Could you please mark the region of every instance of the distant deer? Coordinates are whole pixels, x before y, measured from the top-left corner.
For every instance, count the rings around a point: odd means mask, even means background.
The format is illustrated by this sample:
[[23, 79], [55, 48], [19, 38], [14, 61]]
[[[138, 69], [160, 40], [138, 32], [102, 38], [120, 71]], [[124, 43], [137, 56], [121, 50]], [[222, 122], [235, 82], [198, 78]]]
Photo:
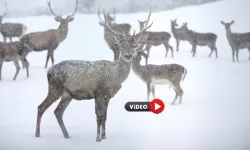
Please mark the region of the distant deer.
[[195, 57], [196, 51], [197, 46], [208, 46], [211, 50], [211, 51], [208, 57], [211, 57], [212, 53], [215, 51], [216, 58], [218, 57], [216, 43], [217, 39], [217, 35], [213, 33], [199, 33], [189, 29], [188, 30], [187, 23], [184, 23], [181, 28], [184, 30], [184, 33], [188, 42], [192, 45], [192, 49], [193, 57]]
[[17, 75], [18, 75], [20, 70], [19, 61], [18, 63], [19, 59], [23, 64], [26, 70], [27, 74], [27, 79], [29, 76], [29, 63], [26, 57], [30, 51], [32, 51], [28, 45], [19, 41], [15, 41], [15, 42], [6, 43], [4, 42], [0, 42], [0, 80], [2, 79], [2, 75], [1, 77], [2, 72], [2, 68], [3, 62], [8, 62], [13, 61], [16, 68], [16, 72], [13, 78], [13, 80], [16, 80]]
[[[60, 103], [57, 107], [54, 112], [61, 129], [65, 138], [70, 138], [63, 121], [63, 115], [65, 110], [69, 104], [73, 99], [80, 100], [84, 100], [95, 99], [95, 110], [97, 122], [97, 134], [96, 141], [100, 142], [101, 140], [106, 138], [106, 126], [107, 112], [108, 106], [110, 99], [114, 97], [121, 88], [123, 83], [127, 78], [130, 72], [131, 68], [131, 61], [134, 54], [143, 43], [142, 43], [146, 38], [147, 34], [142, 34], [149, 28], [150, 28], [152, 24], [141, 31], [135, 35], [135, 31], [133, 36], [119, 33], [113, 30], [106, 21], [104, 22], [101, 21], [102, 25], [106, 27], [113, 36], [116, 43], [121, 49], [121, 56], [115, 61], [102, 60], [96, 61], [68, 60], [63, 61], [51, 67], [50, 68], [47, 73], [48, 83], [48, 94], [46, 98], [38, 107], [37, 121], [36, 128], [36, 132], [35, 136], [40, 138], [40, 128], [41, 120], [42, 116], [47, 109], [49, 107], [56, 101], [61, 97]], [[106, 17], [105, 10], [103, 15]], [[100, 131], [102, 126], [102, 134]], [[149, 15], [149, 17], [151, 13], [151, 9]]]
[[21, 38], [21, 41], [25, 42], [36, 51], [38, 52], [46, 50], [48, 51], [45, 65], [45, 68], [48, 68], [47, 67], [49, 59], [50, 58], [53, 66], [54, 62], [54, 52], [61, 42], [63, 42], [66, 38], [68, 34], [68, 23], [73, 21], [74, 19], [74, 17], [73, 17], [77, 10], [78, 6], [78, 0], [76, 0], [76, 6], [74, 11], [70, 16], [69, 14], [66, 18], [62, 18], [62, 16], [59, 16], [55, 14], [51, 7], [50, 1], [48, 2], [48, 6], [51, 12], [55, 17], [55, 21], [59, 22], [60, 24], [58, 28], [56, 29], [52, 29], [45, 31], [39, 32], [35, 32], [29, 33], [25, 35]]
[[184, 32], [183, 34], [183, 29], [179, 28], [177, 28], [178, 24], [177, 23], [177, 19], [173, 20], [171, 20], [171, 29], [174, 39], [175, 37], [176, 43], [176, 49], [177, 53], [179, 51], [179, 47], [180, 41], [186, 41], [186, 38]]
[[[106, 20], [110, 27], [112, 27], [113, 30], [120, 33], [126, 34], [130, 35], [131, 25], [126, 23], [119, 24], [115, 23], [115, 17], [116, 19], [115, 10], [114, 8], [114, 12], [113, 17], [109, 14], [111, 13], [107, 13], [106, 18], [103, 19]], [[118, 60], [118, 59], [120, 55], [120, 54], [119, 45], [118, 47], [115, 43], [114, 45], [114, 40], [112, 35], [111, 34], [108, 29], [107, 30], [105, 26], [104, 27], [104, 38], [110, 49], [113, 51], [114, 55], [114, 60]], [[103, 21], [99, 15], [98, 16], [101, 21]], [[101, 22], [99, 22], [100, 26], [103, 26]], [[98, 15], [100, 11], [98, 8]]]
[[[148, 58], [150, 53], [149, 53], [152, 46], [159, 46], [163, 44], [165, 46], [166, 52], [165, 56], [166, 58], [169, 50], [170, 48], [172, 55], [173, 58], [174, 56], [173, 52], [173, 48], [169, 43], [169, 41], [171, 37], [171, 34], [167, 32], [157, 32], [147, 31], [148, 35], [149, 34], [148, 38], [145, 43], [146, 44], [146, 48], [145, 48], [147, 52], [148, 56]], [[138, 20], [139, 26], [140, 26], [140, 30], [146, 25], [146, 21], [142, 21]]]
[[[240, 48], [241, 49], [245, 49], [246, 47], [249, 51], [250, 53], [250, 32], [242, 33], [232, 33], [231, 29], [231, 25], [234, 24], [234, 20], [229, 23], [224, 23], [226, 22], [221, 21], [221, 25], [222, 23], [225, 27], [226, 31], [226, 36], [228, 40], [230, 46], [232, 50], [232, 61], [235, 62], [234, 55], [235, 57], [235, 51], [236, 53], [236, 59], [238, 63], [238, 57]], [[250, 57], [249, 55], [249, 59], [250, 61]]]
[[175, 91], [176, 95], [174, 99], [171, 104], [173, 105], [179, 96], [179, 102], [181, 105], [183, 95], [183, 91], [180, 85], [181, 80], [184, 80], [187, 73], [187, 72], [186, 68], [180, 65], [176, 64], [157, 65], [149, 64], [145, 66], [141, 65], [140, 63], [141, 59], [141, 55], [138, 53], [132, 60], [132, 69], [139, 78], [146, 84], [147, 88], [147, 101], [150, 101], [150, 93], [152, 93], [154, 99], [155, 97], [155, 85], [168, 85], [172, 86]]
[[24, 25], [20, 23], [11, 23], [5, 22], [7, 23], [2, 23], [2, 20], [5, 15], [6, 17], [7, 11], [7, 5], [8, 4], [4, 3], [6, 7], [6, 10], [4, 14], [2, 15], [0, 15], [0, 31], [4, 39], [4, 41], [5, 43], [8, 37], [10, 40], [10, 42], [12, 42], [12, 38], [17, 37], [20, 39], [22, 35], [23, 36], [26, 33], [27, 29], [28, 28]]

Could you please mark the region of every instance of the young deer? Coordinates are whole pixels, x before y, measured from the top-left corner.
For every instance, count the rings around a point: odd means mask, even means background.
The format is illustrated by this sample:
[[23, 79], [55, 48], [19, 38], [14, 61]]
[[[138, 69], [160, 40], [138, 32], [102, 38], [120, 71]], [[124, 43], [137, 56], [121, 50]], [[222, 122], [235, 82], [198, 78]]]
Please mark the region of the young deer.
[[140, 64], [141, 58], [140, 54], [138, 53], [132, 60], [132, 69], [139, 78], [146, 84], [147, 88], [147, 101], [150, 101], [150, 93], [152, 93], [154, 99], [155, 97], [155, 85], [163, 84], [172, 86], [175, 91], [176, 95], [172, 103], [171, 104], [173, 105], [179, 96], [179, 102], [181, 105], [183, 95], [183, 91], [180, 85], [181, 80], [184, 80], [187, 73], [187, 70], [183, 66], [176, 64], [156, 65], [149, 64], [149, 65], [144, 66]]
[[[169, 43], [170, 37], [171, 39], [171, 34], [167, 32], [157, 32], [147, 31], [148, 35], [149, 34], [148, 38], [145, 43], [146, 44], [146, 48], [145, 48], [147, 52], [148, 58], [149, 56], [149, 52], [152, 46], [159, 46], [163, 44], [165, 46], [166, 52], [165, 56], [166, 58], [169, 50], [170, 48], [172, 55], [173, 58], [174, 56], [173, 52], [173, 48]], [[140, 30], [146, 25], [146, 21], [142, 21], [138, 20], [139, 26], [140, 26]]]
[[[126, 34], [130, 35], [131, 25], [126, 23], [119, 24], [115, 23], [115, 8], [114, 10], [114, 17], [111, 16], [110, 13], [107, 13], [106, 18], [103, 19], [106, 20], [110, 27], [112, 27], [113, 30], [120, 33]], [[114, 60], [118, 60], [120, 53], [119, 46], [118, 46], [114, 43], [115, 39], [114, 41], [112, 34], [105, 26], [103, 26], [101, 22], [99, 22], [100, 26], [104, 27], [104, 38], [110, 49], [113, 51], [114, 55]], [[98, 14], [101, 14], [100, 13], [100, 11], [98, 7]], [[99, 15], [98, 16], [101, 21], [103, 21]]]
[[208, 57], [211, 57], [212, 53], [215, 51], [216, 58], [218, 57], [216, 43], [217, 39], [217, 35], [213, 33], [199, 33], [189, 29], [188, 30], [187, 23], [184, 23], [181, 28], [183, 29], [185, 35], [187, 40], [192, 46], [193, 57], [195, 57], [196, 51], [197, 46], [208, 46], [211, 50], [211, 51]]
[[[239, 50], [242, 49], [243, 49], [247, 48], [249, 51], [250, 53], [250, 32], [244, 33], [232, 33], [231, 29], [231, 25], [234, 24], [234, 20], [229, 23], [224, 23], [226, 22], [221, 21], [221, 25], [222, 23], [225, 27], [226, 31], [226, 36], [228, 40], [230, 46], [232, 50], [232, 61], [235, 62], [234, 55], [235, 57], [235, 51], [236, 53], [236, 60], [238, 61]], [[250, 61], [250, 57], [249, 55], [249, 59]]]
[[175, 37], [176, 43], [176, 49], [177, 53], [179, 51], [179, 47], [180, 41], [186, 41], [186, 38], [182, 28], [177, 28], [178, 24], [177, 23], [177, 19], [173, 20], [171, 20], [171, 29], [174, 39]]
[[12, 38], [17, 37], [20, 39], [22, 35], [23, 36], [26, 33], [27, 29], [28, 28], [24, 25], [20, 23], [11, 23], [5, 22], [7, 23], [2, 23], [3, 16], [4, 17], [7, 13], [7, 5], [8, 4], [4, 3], [6, 7], [6, 10], [4, 14], [2, 15], [0, 15], [0, 31], [4, 39], [4, 41], [5, 43], [8, 37], [10, 40], [10, 42], [12, 42]]
[[17, 75], [18, 75], [20, 70], [19, 61], [18, 63], [19, 59], [23, 64], [26, 70], [27, 74], [27, 79], [29, 76], [29, 63], [26, 57], [30, 51], [32, 51], [28, 45], [19, 41], [15, 41], [15, 42], [6, 43], [4, 42], [0, 42], [0, 81], [2, 78], [1, 73], [3, 62], [8, 62], [13, 61], [16, 68], [16, 72], [13, 78], [13, 80], [16, 80]]
[[[147, 38], [145, 34], [143, 34], [152, 24], [141, 31], [135, 35], [135, 31], [133, 36], [122, 34], [113, 30], [106, 21], [100, 23], [107, 28], [114, 37], [115, 43], [120, 47], [121, 51], [121, 56], [118, 60], [114, 61], [103, 60], [95, 61], [69, 60], [63, 61], [49, 68], [47, 73], [48, 83], [48, 94], [46, 98], [38, 107], [37, 121], [36, 128], [36, 132], [35, 136], [40, 138], [40, 128], [41, 120], [42, 116], [47, 109], [49, 107], [56, 101], [61, 97], [60, 103], [57, 107], [54, 112], [60, 127], [62, 131], [65, 138], [69, 138], [69, 135], [64, 124], [62, 116], [65, 110], [68, 106], [72, 99], [80, 100], [84, 100], [95, 99], [95, 110], [97, 122], [97, 134], [96, 141], [100, 142], [101, 140], [106, 138], [106, 126], [107, 112], [108, 106], [110, 99], [114, 97], [121, 88], [123, 83], [129, 75], [131, 68], [131, 60], [136, 50], [143, 44], [142, 42]], [[100, 130], [102, 126], [102, 134]], [[104, 16], [106, 16], [105, 11], [104, 12]]]
[[68, 32], [68, 23], [73, 21], [74, 19], [74, 17], [73, 17], [77, 10], [78, 6], [78, 0], [76, 0], [76, 6], [74, 12], [70, 15], [65, 18], [62, 18], [62, 17], [55, 14], [51, 7], [50, 1], [48, 2], [48, 6], [51, 12], [55, 17], [55, 21], [59, 22], [60, 24], [58, 28], [56, 29], [52, 29], [45, 31], [39, 32], [35, 32], [29, 33], [25, 35], [21, 38], [21, 41], [25, 42], [36, 51], [38, 52], [46, 50], [48, 51], [45, 65], [45, 68], [48, 68], [47, 67], [49, 59], [50, 58], [53, 66], [54, 62], [54, 52], [61, 42], [62, 42], [66, 39]]

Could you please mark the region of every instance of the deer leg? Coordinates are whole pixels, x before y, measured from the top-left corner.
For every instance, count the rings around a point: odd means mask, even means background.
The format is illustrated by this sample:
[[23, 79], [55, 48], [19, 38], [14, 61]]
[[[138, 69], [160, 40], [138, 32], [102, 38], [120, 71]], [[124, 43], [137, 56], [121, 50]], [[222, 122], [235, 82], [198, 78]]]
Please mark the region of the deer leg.
[[248, 48], [249, 52], [249, 61], [250, 59], [250, 47]]
[[50, 58], [52, 53], [54, 53], [50, 50], [48, 50], [46, 59], [45, 68], [46, 69], [48, 64], [49, 58]]
[[12, 37], [9, 37], [10, 41], [11, 43], [12, 41]]
[[169, 47], [168, 43], [164, 43], [164, 48], [165, 46], [166, 52], [165, 57], [167, 57], [169, 49]]
[[150, 99], [151, 87], [152, 87], [150, 83], [147, 83], [147, 100], [149, 103]]
[[118, 50], [113, 51], [114, 53], [114, 59], [115, 61], [119, 59], [120, 53], [120, 51]]
[[176, 40], [176, 52], [180, 51], [179, 50], [179, 48], [180, 40]]
[[194, 45], [192, 47], [193, 57], [195, 57], [196, 51], [196, 47], [198, 46]]
[[152, 91], [153, 99], [155, 99], [155, 85], [152, 85]]
[[208, 57], [210, 58], [212, 54], [214, 51], [214, 50], [211, 46], [210, 49], [211, 51]]
[[102, 129], [101, 139], [106, 139], [106, 125], [107, 115], [108, 105], [110, 100], [106, 100], [105, 103], [104, 115], [103, 113], [104, 117], [103, 115]]
[[218, 53], [216, 45], [214, 48], [216, 56], [217, 59], [218, 57]]
[[172, 51], [174, 51], [172, 46], [168, 44], [169, 47], [171, 51], [171, 53], [172, 59], [174, 56], [174, 52]]
[[16, 80], [17, 75], [19, 74], [20, 68], [18, 60], [16, 60], [15, 59], [14, 64], [16, 68], [16, 72], [13, 78], [13, 80]]
[[3, 61], [0, 61], [0, 80], [2, 80], [2, 69]]
[[29, 63], [27, 59], [26, 58], [22, 58], [24, 59], [21, 59], [21, 61], [23, 65], [26, 69], [26, 73], [28, 79], [29, 76]]
[[175, 94], [176, 94], [174, 99], [171, 103], [171, 105], [174, 105], [176, 101], [179, 96], [179, 95], [176, 89], [174, 87]]
[[46, 98], [38, 107], [37, 118], [36, 127], [36, 131], [35, 135], [36, 137], [40, 137], [40, 129], [41, 119], [45, 111], [57, 100], [62, 96], [63, 92], [63, 87], [61, 87], [55, 86], [57, 87], [50, 86], [49, 88], [49, 92]]
[[[173, 102], [171, 103], [174, 104], [178, 97], [179, 96], [180, 97], [179, 100], [179, 104], [183, 103], [182, 102], [183, 92], [182, 88], [181, 88], [179, 83], [178, 83], [174, 85], [173, 86], [173, 87], [176, 93], [176, 96]], [[178, 96], [177, 97], [177, 95], [178, 95]]]
[[236, 49], [236, 59], [237, 63], [239, 60], [238, 59], [239, 53], [239, 49]]
[[68, 139], [71, 137], [69, 135], [64, 124], [63, 117], [63, 115], [70, 102], [72, 101], [72, 97], [66, 92], [65, 92], [62, 97], [60, 102], [54, 112], [55, 115], [59, 125], [65, 138]]
[[235, 54], [235, 50], [236, 49], [232, 48], [232, 61], [235, 62], [234, 56]]
[[53, 66], [54, 64], [54, 52], [52, 52], [51, 56], [50, 56], [52, 64]]
[[100, 98], [96, 98], [95, 101], [95, 110], [97, 122], [97, 133], [96, 142], [100, 142], [101, 141], [100, 130], [102, 124], [104, 120], [104, 114], [103, 116], [106, 106], [105, 108], [105, 103], [104, 99]]
[[4, 40], [4, 42], [6, 42], [6, 38], [7, 37], [3, 36]]

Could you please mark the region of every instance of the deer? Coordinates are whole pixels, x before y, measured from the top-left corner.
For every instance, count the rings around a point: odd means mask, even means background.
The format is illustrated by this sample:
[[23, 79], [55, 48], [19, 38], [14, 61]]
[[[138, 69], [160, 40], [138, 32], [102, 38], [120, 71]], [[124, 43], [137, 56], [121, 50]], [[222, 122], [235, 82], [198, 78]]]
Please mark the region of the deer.
[[187, 74], [187, 69], [181, 65], [177, 64], [173, 64], [153, 65], [154, 64], [142, 65], [140, 64], [141, 58], [141, 51], [140, 53], [138, 52], [132, 60], [132, 69], [133, 71], [138, 77], [140, 79], [146, 84], [147, 88], [147, 100], [149, 103], [150, 99], [150, 94], [152, 94], [154, 99], [155, 99], [155, 86], [158, 85], [168, 85], [172, 86], [176, 94], [175, 98], [174, 99], [171, 104], [174, 105], [179, 96], [179, 104], [183, 103], [182, 102], [183, 93], [184, 93], [180, 85], [180, 82], [184, 80]]
[[186, 21], [181, 27], [181, 29], [183, 29], [185, 35], [188, 42], [192, 45], [192, 49], [191, 52], [193, 53], [193, 57], [195, 57], [197, 44], [199, 46], [208, 46], [211, 50], [211, 51], [208, 57], [209, 57], [209, 59], [215, 50], [215, 54], [216, 58], [218, 58], [218, 54], [216, 44], [217, 39], [217, 35], [214, 33], [209, 32], [207, 33], [199, 33], [189, 29], [188, 29], [187, 25], [189, 24]]
[[[126, 23], [119, 24], [115, 23], [116, 19], [115, 10], [114, 8], [113, 18], [110, 14], [111, 13], [107, 13], [106, 17], [107, 21], [107, 22], [112, 29], [117, 32], [119, 32], [125, 34], [130, 34], [131, 26], [130, 24]], [[119, 46], [118, 46], [114, 44], [114, 40], [112, 39], [113, 37], [109, 31], [105, 26], [103, 26], [101, 22], [99, 22], [99, 25], [103, 27], [104, 27], [104, 34], [104, 38], [110, 49], [113, 51], [114, 55], [114, 60], [117, 60], [119, 58], [120, 54]], [[103, 21], [100, 16], [98, 15], [99, 19]], [[101, 13], [98, 12], [99, 15]], [[99, 12], [100, 10], [98, 9]]]
[[173, 20], [171, 20], [171, 31], [173, 35], [174, 39], [175, 37], [176, 43], [176, 52], [180, 51], [179, 50], [180, 41], [186, 41], [186, 39], [185, 34], [184, 34], [182, 29], [181, 28], [177, 28], [177, 26], [179, 26], [177, 23], [177, 19]]
[[[165, 58], [166, 57], [167, 57], [169, 49], [171, 50], [172, 56], [173, 58], [174, 56], [173, 52], [173, 48], [169, 43], [169, 41], [171, 37], [171, 34], [167, 32], [157, 32], [147, 31], [148, 35], [149, 34], [148, 38], [145, 42], [146, 46], [145, 48], [147, 52], [148, 57], [146, 58], [147, 60], [150, 54], [150, 50], [152, 46], [159, 46], [163, 44], [166, 50]], [[143, 21], [137, 20], [139, 24], [140, 28], [140, 30], [146, 25], [146, 21]], [[145, 61], [148, 62], [148, 60]]]
[[46, 69], [48, 64], [48, 62], [50, 58], [53, 66], [54, 64], [54, 52], [57, 48], [61, 42], [63, 42], [66, 38], [68, 34], [68, 24], [74, 20], [74, 16], [78, 8], [78, 0], [76, 0], [76, 6], [74, 12], [70, 15], [69, 15], [65, 18], [56, 14], [51, 7], [51, 1], [48, 1], [47, 3], [50, 11], [55, 18], [54, 18], [56, 22], [59, 22], [60, 24], [57, 29], [52, 29], [44, 31], [36, 32], [32, 32], [24, 35], [20, 40], [27, 43], [35, 52], [40, 52], [46, 50], [48, 51], [47, 54], [45, 66]]
[[[239, 61], [238, 56], [239, 58], [239, 50], [247, 48], [249, 50], [249, 54], [250, 52], [250, 32], [242, 33], [233, 33], [231, 30], [231, 25], [234, 24], [235, 21], [233, 19], [231, 22], [227, 23], [223, 21], [221, 21], [221, 24], [224, 25], [226, 32], [226, 36], [229, 44], [232, 50], [232, 61], [235, 62], [235, 55], [236, 57], [237, 62]], [[249, 56], [249, 61], [250, 59], [250, 55]]]
[[[105, 26], [114, 37], [113, 39], [115, 40], [121, 51], [121, 57], [118, 58], [118, 60], [111, 61], [107, 60], [87, 61], [79, 60], [65, 60], [58, 63], [50, 67], [47, 72], [48, 86], [48, 92], [47, 96], [43, 102], [38, 106], [37, 116], [36, 131], [35, 136], [40, 138], [40, 128], [41, 120], [42, 116], [47, 109], [56, 101], [61, 97], [61, 99], [57, 107], [54, 112], [58, 122], [63, 134], [66, 139], [70, 138], [63, 121], [63, 115], [65, 110], [73, 99], [78, 100], [86, 100], [95, 99], [95, 110], [97, 125], [97, 131], [96, 142], [100, 142], [101, 140], [106, 139], [106, 123], [108, 106], [110, 101], [118, 92], [121, 88], [123, 83], [127, 78], [130, 72], [131, 68], [131, 62], [135, 52], [141, 52], [138, 48], [143, 44], [142, 42], [147, 38], [147, 34], [143, 34], [146, 30], [152, 26], [152, 24], [144, 28], [143, 30], [136, 34], [134, 30], [133, 35], [122, 34], [113, 30], [111, 26], [108, 24], [106, 19], [104, 21], [100, 20], [103, 26]], [[106, 18], [106, 14], [104, 10], [103, 14], [105, 19]], [[151, 14], [151, 10], [150, 8], [149, 17]]]
[[13, 61], [16, 68], [16, 70], [15, 74], [13, 78], [13, 81], [15, 81], [18, 75], [20, 70], [19, 61], [20, 60], [24, 66], [26, 70], [26, 74], [28, 79], [29, 77], [29, 63], [26, 57], [28, 54], [28, 53], [32, 51], [32, 49], [25, 43], [23, 43], [19, 41], [16, 41], [8, 43], [4, 42], [0, 42], [0, 81], [2, 78], [2, 68], [3, 62], [8, 62]]
[[18, 37], [20, 41], [20, 39], [27, 31], [27, 26], [23, 25], [25, 24], [17, 23], [13, 23], [5, 22], [7, 23], [2, 23], [3, 18], [6, 16], [7, 12], [7, 5], [8, 4], [4, 3], [6, 8], [6, 12], [5, 10], [4, 14], [0, 15], [0, 31], [4, 39], [4, 41], [5, 43], [8, 37], [10, 40], [10, 42], [12, 42], [12, 38]]

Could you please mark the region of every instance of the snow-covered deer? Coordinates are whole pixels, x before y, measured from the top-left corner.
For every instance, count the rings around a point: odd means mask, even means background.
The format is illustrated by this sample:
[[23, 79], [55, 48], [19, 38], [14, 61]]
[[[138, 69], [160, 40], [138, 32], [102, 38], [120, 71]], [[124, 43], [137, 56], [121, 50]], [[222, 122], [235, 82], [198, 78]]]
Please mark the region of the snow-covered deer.
[[73, 17], [76, 12], [78, 8], [78, 0], [76, 0], [76, 4], [74, 12], [70, 15], [69, 15], [65, 18], [61, 18], [63, 17], [56, 14], [55, 14], [51, 7], [50, 1], [48, 2], [48, 6], [53, 16], [54, 15], [55, 16], [54, 20], [60, 23], [60, 24], [58, 28], [56, 29], [51, 29], [46, 31], [36, 32], [29, 33], [25, 35], [21, 38], [21, 41], [25, 42], [36, 51], [38, 52], [46, 50], [48, 51], [47, 54], [45, 66], [46, 69], [48, 64], [48, 62], [50, 58], [53, 66], [54, 62], [54, 52], [61, 42], [63, 42], [66, 38], [68, 34], [68, 23], [73, 21], [74, 19], [74, 17]]
[[2, 75], [1, 77], [2, 72], [2, 68], [3, 62], [8, 62], [13, 61], [16, 68], [16, 72], [13, 78], [13, 80], [16, 80], [17, 75], [19, 74], [20, 68], [19, 64], [19, 60], [21, 61], [23, 65], [26, 70], [27, 74], [27, 79], [29, 76], [29, 63], [25, 56], [27, 56], [29, 52], [33, 51], [32, 50], [28, 45], [19, 41], [14, 41], [16, 42], [5, 43], [7, 42], [0, 42], [0, 80], [2, 79]]
[[182, 28], [176, 28], [180, 25], [177, 24], [177, 19], [173, 20], [171, 20], [171, 31], [173, 35], [174, 39], [175, 37], [176, 43], [176, 50], [178, 53], [179, 49], [180, 41], [186, 41], [186, 38]]
[[171, 104], [173, 105], [179, 96], [179, 102], [181, 105], [183, 95], [183, 91], [180, 85], [180, 82], [185, 79], [187, 72], [186, 68], [181, 65], [177, 64], [171, 64], [157, 65], [149, 64], [144, 66], [140, 64], [141, 58], [140, 53], [138, 53], [132, 60], [132, 69], [139, 78], [146, 84], [147, 88], [147, 101], [150, 101], [150, 94], [152, 93], [154, 99], [155, 97], [155, 85], [159, 85], [159, 84], [172, 86], [176, 94], [175, 98], [174, 99]]
[[[107, 13], [106, 18], [103, 19], [106, 20], [110, 27], [112, 27], [113, 30], [120, 33], [126, 34], [130, 35], [131, 25], [127, 23], [123, 23], [119, 24], [114, 21], [116, 21], [115, 8], [114, 10], [113, 17], [109, 14], [111, 13]], [[120, 51], [119, 46], [116, 45], [113, 38], [112, 33], [104, 26], [103, 26], [101, 22], [99, 22], [100, 26], [104, 27], [104, 38], [110, 49], [113, 51], [114, 55], [114, 60], [116, 60], [118, 59], [120, 55]], [[100, 14], [100, 10], [98, 8], [98, 14], [99, 14]], [[101, 21], [103, 21], [99, 15], [98, 16]]]
[[[232, 50], [232, 61], [235, 62], [235, 60], [234, 58], [236, 53], [236, 60], [238, 61], [239, 50], [242, 49], [243, 49], [247, 48], [249, 51], [250, 54], [250, 32], [242, 33], [232, 33], [231, 29], [231, 25], [234, 24], [234, 20], [230, 21], [232, 22], [226, 23], [222, 21], [221, 22], [222, 26], [223, 24], [226, 30], [226, 36], [228, 40], [230, 46]], [[249, 55], [249, 59], [250, 61], [250, 57]]]
[[[42, 116], [47, 109], [49, 107], [56, 101], [61, 97], [59, 104], [54, 112], [63, 134], [65, 138], [69, 138], [69, 135], [64, 124], [63, 119], [63, 114], [65, 110], [69, 104], [73, 99], [80, 100], [84, 100], [95, 99], [95, 110], [97, 122], [97, 134], [96, 141], [100, 142], [101, 140], [106, 138], [106, 128], [107, 111], [109, 102], [116, 94], [121, 88], [123, 83], [129, 75], [131, 68], [131, 64], [132, 58], [134, 54], [143, 43], [142, 43], [146, 38], [147, 34], [143, 34], [151, 25], [146, 27], [141, 31], [135, 35], [135, 31], [131, 37], [131, 35], [121, 34], [113, 30], [106, 21], [104, 22], [100, 20], [103, 26], [107, 28], [114, 37], [115, 43], [120, 47], [121, 51], [121, 56], [115, 61], [102, 60], [96, 61], [68, 60], [63, 61], [49, 68], [47, 73], [48, 83], [48, 94], [46, 98], [38, 107], [36, 130], [35, 136], [40, 138], [40, 125]], [[101, 126], [102, 128], [102, 132], [100, 132]], [[106, 16], [105, 11], [104, 12], [104, 16]], [[149, 17], [151, 13], [151, 9], [149, 15]]]
[[26, 32], [27, 31], [27, 27], [23, 24], [19, 23], [13, 23], [5, 22], [7, 23], [2, 23], [3, 18], [6, 16], [7, 12], [7, 5], [8, 4], [4, 3], [6, 7], [6, 10], [4, 14], [0, 15], [0, 31], [4, 39], [4, 41], [5, 43], [8, 37], [10, 40], [10, 42], [12, 42], [12, 38], [15, 38], [16, 37], [20, 39]]
[[181, 28], [183, 29], [186, 38], [188, 42], [192, 45], [192, 49], [193, 57], [195, 57], [196, 51], [197, 46], [208, 46], [211, 50], [211, 51], [208, 57], [211, 57], [212, 53], [215, 51], [216, 59], [218, 56], [216, 44], [217, 39], [217, 35], [213, 33], [199, 33], [192, 30], [188, 29], [187, 24], [188, 26], [187, 21], [185, 24], [184, 22]]
[[[169, 41], [171, 37], [171, 34], [167, 32], [159, 32], [147, 31], [147, 32], [149, 35], [147, 40], [145, 42], [146, 46], [145, 50], [146, 49], [148, 56], [148, 58], [150, 53], [149, 53], [152, 46], [159, 46], [163, 44], [166, 50], [166, 52], [165, 56], [166, 58], [169, 50], [170, 48], [172, 56], [173, 58], [174, 56], [173, 52], [173, 48], [169, 43]], [[142, 21], [138, 20], [139, 26], [141, 31], [141, 29], [143, 29], [147, 22], [146, 21]]]

